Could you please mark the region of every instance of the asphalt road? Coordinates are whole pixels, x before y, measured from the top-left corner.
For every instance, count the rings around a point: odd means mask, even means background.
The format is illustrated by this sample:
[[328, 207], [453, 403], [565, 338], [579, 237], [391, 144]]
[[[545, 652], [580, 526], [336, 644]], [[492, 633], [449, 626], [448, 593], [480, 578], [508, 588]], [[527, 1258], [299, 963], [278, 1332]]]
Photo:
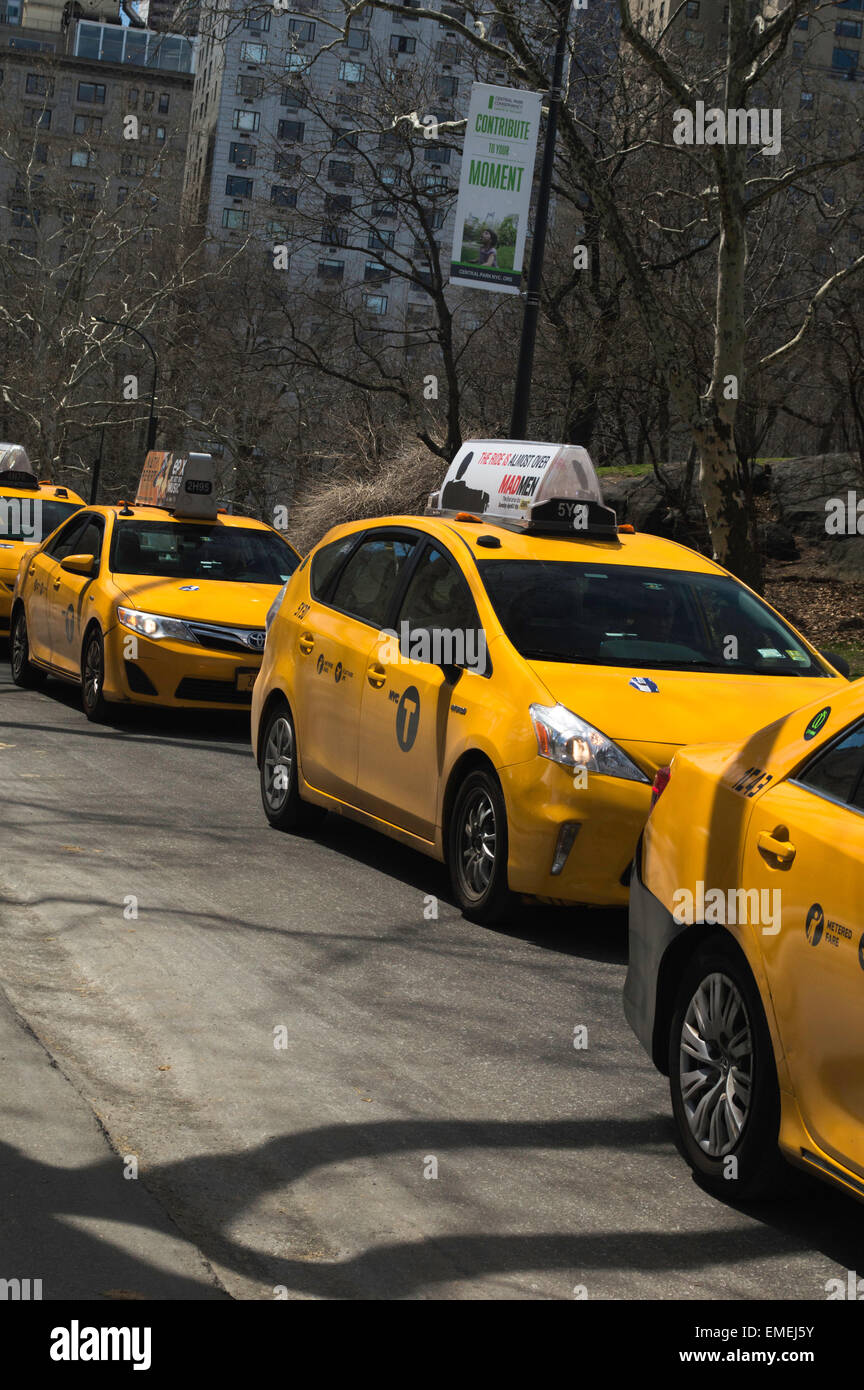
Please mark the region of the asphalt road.
[[[81, 1245], [89, 1224], [103, 1234], [127, 1192], [131, 1223], [173, 1224], [201, 1263], [160, 1296], [406, 1299], [693, 1299], [824, 1300], [826, 1281], [860, 1265], [864, 1208], [813, 1182], [792, 1201], [742, 1208], [712, 1200], [693, 1182], [674, 1148], [665, 1081], [656, 1075], [623, 1021], [620, 996], [627, 957], [622, 914], [527, 910], [511, 927], [491, 931], [465, 922], [450, 901], [442, 867], [335, 817], [315, 840], [281, 836], [265, 822], [244, 718], [126, 716], [114, 728], [88, 725], [70, 688], [52, 684], [39, 694], [15, 689], [0, 651], [0, 769], [3, 821], [0, 855], [0, 979], [11, 1003], [104, 1131], [104, 1160], [29, 1167], [8, 1137], [0, 1147], [0, 1181], [15, 1166], [17, 1188], [35, 1186], [34, 1221], [50, 1231], [57, 1286], [72, 1267], [93, 1266], [93, 1289], [101, 1289], [104, 1236]], [[148, 1259], [160, 1259], [170, 1275], [176, 1248], [164, 1234], [154, 1256], [142, 1242], [126, 1280], [148, 1293]], [[107, 1176], [133, 1155], [148, 1201]], [[49, 1093], [32, 1086], [32, 1107], [42, 1106], [48, 1140], [54, 1124]], [[587, 1027], [587, 1048], [573, 1048], [574, 1028]]]

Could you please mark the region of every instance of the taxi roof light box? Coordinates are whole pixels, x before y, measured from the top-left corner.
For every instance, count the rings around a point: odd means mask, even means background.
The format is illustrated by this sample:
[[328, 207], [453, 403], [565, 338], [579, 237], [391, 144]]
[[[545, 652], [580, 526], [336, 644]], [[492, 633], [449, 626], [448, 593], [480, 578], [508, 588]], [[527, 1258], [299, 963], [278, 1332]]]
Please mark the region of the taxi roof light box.
[[216, 518], [218, 509], [215, 481], [215, 467], [212, 455], [205, 453], [176, 454], [157, 451], [147, 453], [134, 504], [166, 508], [178, 519], [212, 520]]
[[39, 491], [39, 481], [24, 447], [10, 443], [0, 442], [0, 487], [17, 488]]
[[448, 468], [441, 490], [430, 495], [426, 512], [453, 515], [466, 511], [510, 529], [617, 540], [616, 512], [604, 505], [597, 473], [588, 452], [580, 446], [538, 442], [471, 440], [462, 447]]

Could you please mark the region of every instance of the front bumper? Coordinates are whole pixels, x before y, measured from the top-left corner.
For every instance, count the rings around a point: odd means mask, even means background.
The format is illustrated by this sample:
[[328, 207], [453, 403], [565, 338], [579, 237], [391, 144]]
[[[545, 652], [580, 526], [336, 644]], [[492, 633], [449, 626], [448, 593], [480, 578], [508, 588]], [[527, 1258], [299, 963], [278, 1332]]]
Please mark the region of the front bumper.
[[647, 888], [642, 879], [642, 847], [640, 843], [635, 854], [630, 885], [628, 932], [628, 969], [623, 992], [623, 1006], [626, 1019], [652, 1060], [665, 1071], [665, 1049], [662, 1041], [655, 1039], [659, 982], [663, 959], [671, 943], [688, 927], [674, 921], [672, 914]]
[[105, 635], [105, 697], [110, 701], [167, 707], [223, 710], [250, 709], [252, 700], [252, 686], [261, 666], [261, 655], [253, 652], [221, 652], [170, 640], [152, 641], [118, 625]]
[[[575, 903], [605, 906], [623, 906], [628, 900], [627, 873], [638, 838], [650, 810], [651, 785], [589, 773], [586, 787], [577, 789], [568, 770], [539, 756], [527, 762], [498, 770], [507, 806], [509, 841], [509, 885], [512, 891], [558, 903]], [[579, 824], [561, 873], [551, 873], [560, 833], [565, 823]]]

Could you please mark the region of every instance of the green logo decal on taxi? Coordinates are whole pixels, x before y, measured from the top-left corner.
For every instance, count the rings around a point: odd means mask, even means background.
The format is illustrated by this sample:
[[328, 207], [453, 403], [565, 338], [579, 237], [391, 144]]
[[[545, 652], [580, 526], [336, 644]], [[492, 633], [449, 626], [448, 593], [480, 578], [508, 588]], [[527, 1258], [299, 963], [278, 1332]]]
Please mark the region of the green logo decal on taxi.
[[831, 707], [824, 707], [811, 719], [804, 732], [804, 739], [808, 741], [815, 737], [824, 726], [831, 712]]

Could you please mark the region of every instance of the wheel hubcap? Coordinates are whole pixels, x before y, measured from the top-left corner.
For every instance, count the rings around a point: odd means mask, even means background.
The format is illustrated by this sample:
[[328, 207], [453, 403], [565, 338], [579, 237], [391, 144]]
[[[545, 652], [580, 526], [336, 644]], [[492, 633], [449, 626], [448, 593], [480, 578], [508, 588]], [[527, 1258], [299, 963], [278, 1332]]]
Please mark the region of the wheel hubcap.
[[98, 642], [91, 641], [88, 645], [85, 661], [84, 686], [85, 699], [89, 707], [94, 707], [98, 700], [102, 686], [101, 653]]
[[482, 898], [488, 889], [494, 872], [497, 840], [495, 810], [487, 791], [478, 788], [470, 797], [463, 811], [459, 851], [460, 875], [467, 892], [476, 899]]
[[712, 973], [703, 980], [692, 997], [683, 1022], [679, 1052], [679, 1072], [682, 1101], [690, 1132], [701, 1149], [710, 1157], [718, 1158], [730, 1152], [738, 1142], [747, 1120], [751, 1102], [753, 1074], [753, 1051], [751, 1031], [745, 1004], [733, 981], [721, 973]]
[[12, 652], [13, 666], [16, 674], [20, 674], [25, 665], [27, 652], [27, 641], [25, 625], [23, 619], [19, 618], [16, 622], [13, 635]]
[[281, 716], [274, 721], [267, 739], [264, 761], [264, 773], [265, 795], [268, 806], [275, 811], [281, 810], [288, 797], [294, 761], [294, 740], [291, 725], [286, 717]]

